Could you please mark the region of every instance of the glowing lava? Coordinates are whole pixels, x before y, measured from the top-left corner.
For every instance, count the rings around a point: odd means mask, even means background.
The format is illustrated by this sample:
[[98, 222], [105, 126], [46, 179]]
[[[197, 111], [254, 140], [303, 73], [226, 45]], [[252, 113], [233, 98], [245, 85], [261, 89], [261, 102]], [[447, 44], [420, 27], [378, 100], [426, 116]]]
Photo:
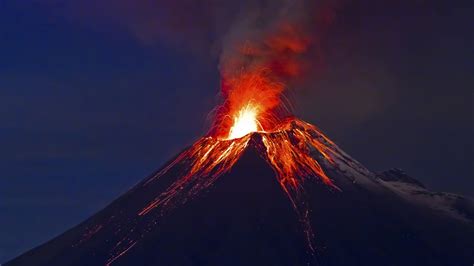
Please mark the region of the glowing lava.
[[250, 103], [248, 103], [245, 107], [240, 110], [233, 118], [234, 122], [230, 130], [229, 134], [228, 139], [240, 138], [252, 132], [255, 132], [263, 129], [257, 119], [258, 113], [259, 113], [258, 108]]

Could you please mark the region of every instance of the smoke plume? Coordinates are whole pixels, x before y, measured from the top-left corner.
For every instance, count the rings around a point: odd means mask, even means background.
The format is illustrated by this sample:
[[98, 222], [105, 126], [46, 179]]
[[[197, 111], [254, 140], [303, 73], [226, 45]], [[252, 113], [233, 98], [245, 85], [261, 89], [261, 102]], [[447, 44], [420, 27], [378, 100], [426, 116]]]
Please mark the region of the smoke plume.
[[257, 101], [256, 110], [262, 119], [262, 128], [269, 128], [283, 116], [291, 114], [290, 105], [285, 96], [289, 87], [295, 87], [296, 83], [309, 74], [314, 77], [323, 66], [323, 42], [325, 33], [334, 18], [335, 9], [339, 5], [338, 1], [322, 0], [318, 1], [298, 0], [221, 1], [213, 0], [201, 1], [181, 0], [177, 1], [157, 0], [111, 0], [95, 1], [89, 0], [64, 2], [56, 0], [47, 0], [53, 12], [59, 12], [72, 20], [87, 24], [98, 30], [112, 26], [128, 33], [144, 45], [153, 46], [158, 43], [170, 44], [175, 49], [183, 49], [218, 62], [218, 66], [221, 77], [221, 94], [224, 102], [215, 111], [215, 124], [211, 132], [220, 135], [227, 131], [232, 122], [229, 118], [245, 105]]
[[216, 123], [213, 129], [216, 135], [225, 135], [232, 123], [232, 115], [249, 106], [257, 113], [262, 129], [266, 130], [273, 128], [282, 117], [291, 113], [289, 105], [284, 99], [285, 92], [290, 85], [310, 70], [322, 66], [321, 38], [333, 18], [334, 3], [324, 2], [317, 3], [306, 1], [261, 1], [256, 4], [249, 4], [230, 26], [227, 32], [222, 38], [219, 69], [221, 74], [222, 82], [221, 86], [224, 102], [216, 111]]

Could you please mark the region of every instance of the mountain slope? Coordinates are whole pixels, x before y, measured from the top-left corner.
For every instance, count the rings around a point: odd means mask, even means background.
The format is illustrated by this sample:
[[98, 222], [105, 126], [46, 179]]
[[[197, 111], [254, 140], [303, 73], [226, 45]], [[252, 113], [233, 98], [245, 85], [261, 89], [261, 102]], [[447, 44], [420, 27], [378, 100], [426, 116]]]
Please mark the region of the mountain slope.
[[[307, 215], [314, 233], [315, 251], [309, 249], [301, 219], [277, 180], [275, 171], [262, 156], [262, 133], [254, 133], [242, 155], [229, 172], [223, 173], [210, 187], [205, 187], [195, 196], [183, 199], [181, 204], [172, 204], [166, 208], [155, 208], [144, 215], [139, 215], [141, 210], [183, 175], [187, 167], [185, 163], [172, 165], [165, 173], [159, 171], [142, 182], [86, 221], [52, 240], [10, 261], [7, 265], [254, 265], [471, 265], [474, 260], [474, 227], [472, 217], [473, 204], [471, 200], [456, 196], [429, 192], [415, 180], [397, 172], [373, 173], [332, 144], [334, 164], [321, 160], [323, 169], [341, 191], [333, 189], [320, 182], [305, 182], [305, 203], [310, 211]], [[315, 149], [313, 156], [323, 158]]]

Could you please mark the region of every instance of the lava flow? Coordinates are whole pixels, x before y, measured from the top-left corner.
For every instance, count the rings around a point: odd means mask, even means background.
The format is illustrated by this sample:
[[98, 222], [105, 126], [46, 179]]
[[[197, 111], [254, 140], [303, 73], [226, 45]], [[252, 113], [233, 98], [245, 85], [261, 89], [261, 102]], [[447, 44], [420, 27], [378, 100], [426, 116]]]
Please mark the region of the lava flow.
[[155, 178], [159, 177], [176, 165], [187, 166], [184, 175], [176, 181], [163, 193], [157, 197], [138, 213], [143, 216], [157, 208], [163, 212], [186, 202], [203, 190], [208, 188], [224, 173], [230, 170], [240, 157], [248, 146], [252, 144], [252, 135], [257, 134], [261, 137], [261, 145], [255, 145], [260, 154], [275, 170], [277, 179], [283, 190], [289, 198], [303, 225], [310, 250], [314, 253], [314, 246], [313, 242], [314, 236], [309, 219], [309, 207], [305, 200], [304, 182], [312, 180], [322, 182], [331, 188], [338, 189], [326, 174], [316, 158], [320, 157], [328, 163], [334, 163], [332, 158], [336, 153], [335, 145], [314, 126], [294, 118], [283, 119], [273, 130], [264, 130], [255, 113], [250, 105], [245, 105], [242, 110], [236, 113], [234, 117], [234, 125], [230, 128], [228, 136], [221, 138], [213, 136], [207, 136], [200, 139], [188, 149], [181, 154], [170, 164], [161, 171]]

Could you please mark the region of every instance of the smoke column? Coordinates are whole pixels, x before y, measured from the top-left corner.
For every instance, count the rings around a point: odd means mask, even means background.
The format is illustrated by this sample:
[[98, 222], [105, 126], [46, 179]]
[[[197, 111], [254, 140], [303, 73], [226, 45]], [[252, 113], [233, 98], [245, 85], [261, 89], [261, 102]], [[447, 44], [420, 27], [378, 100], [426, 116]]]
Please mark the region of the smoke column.
[[321, 36], [332, 20], [335, 3], [324, 2], [314, 3], [307, 1], [260, 1], [254, 5], [248, 3], [230, 26], [228, 32], [222, 37], [222, 50], [220, 56], [221, 91], [224, 101], [222, 105], [217, 108], [215, 123], [213, 129], [215, 135], [222, 136], [226, 134], [233, 122], [232, 118], [243, 108], [251, 108], [257, 115], [261, 131], [271, 129], [285, 116], [291, 114], [290, 104], [285, 100], [285, 93], [291, 84], [306, 73], [309, 69], [320, 65], [322, 60], [321, 53]]

